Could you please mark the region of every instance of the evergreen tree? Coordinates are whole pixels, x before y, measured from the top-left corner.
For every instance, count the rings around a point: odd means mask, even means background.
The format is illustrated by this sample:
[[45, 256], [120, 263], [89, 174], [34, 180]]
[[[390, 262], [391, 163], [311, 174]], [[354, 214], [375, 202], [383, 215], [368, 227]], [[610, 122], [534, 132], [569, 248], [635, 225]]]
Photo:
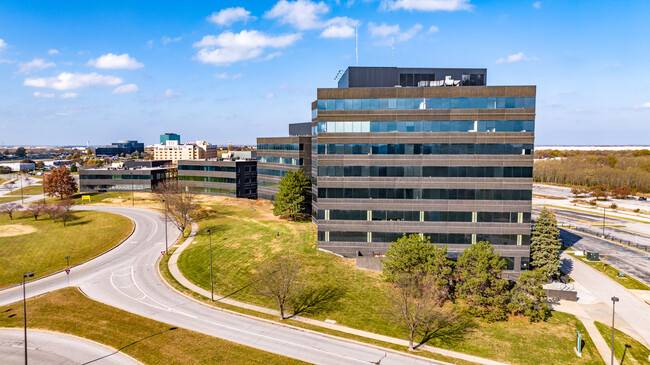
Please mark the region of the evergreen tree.
[[482, 241], [471, 245], [470, 248], [463, 251], [456, 264], [456, 296], [465, 302], [468, 311], [472, 314], [492, 321], [505, 319], [507, 315], [507, 309], [508, 293], [507, 288], [508, 284], [507, 280], [501, 279], [500, 275], [506, 266], [505, 260], [501, 259], [489, 242]]
[[387, 282], [394, 282], [396, 278], [403, 274], [421, 276], [430, 275], [435, 279], [434, 283], [445, 296], [449, 296], [452, 282], [452, 267], [451, 262], [447, 257], [447, 246], [440, 247], [436, 244], [431, 244], [430, 237], [426, 237], [416, 234], [412, 234], [408, 236], [405, 235], [394, 242], [390, 242], [390, 249], [385, 253], [386, 259], [382, 260], [384, 265], [382, 271]]
[[543, 271], [538, 269], [530, 271], [523, 271], [511, 293], [510, 306], [512, 312], [516, 314], [522, 314], [529, 317], [530, 322], [545, 321], [550, 315], [550, 310], [545, 302], [547, 295], [543, 288], [543, 285], [547, 278]]
[[279, 181], [279, 190], [275, 197], [273, 204], [273, 215], [289, 217], [292, 221], [309, 215], [311, 211], [311, 180], [302, 169], [294, 172], [290, 171]]
[[534, 223], [531, 240], [531, 267], [539, 269], [548, 277], [559, 275], [559, 270], [561, 263], [560, 257], [561, 241], [559, 237], [559, 230], [557, 226], [557, 221], [554, 214], [545, 208], [540, 213], [538, 218]]

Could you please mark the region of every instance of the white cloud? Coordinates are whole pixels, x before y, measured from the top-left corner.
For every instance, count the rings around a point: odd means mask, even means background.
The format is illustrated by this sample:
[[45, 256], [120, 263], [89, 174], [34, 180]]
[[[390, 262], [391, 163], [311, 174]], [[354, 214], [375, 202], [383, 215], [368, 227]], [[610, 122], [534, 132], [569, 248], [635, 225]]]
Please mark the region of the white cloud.
[[383, 0], [381, 8], [388, 10], [407, 10], [411, 11], [415, 10], [420, 11], [448, 11], [471, 10], [474, 6], [470, 4], [470, 0]]
[[166, 91], [162, 93], [155, 96], [155, 99], [159, 101], [164, 100], [172, 99], [175, 98], [182, 96], [182, 93], [178, 92], [175, 92], [171, 89], [167, 89]]
[[0, 51], [1, 51], [7, 48], [7, 44], [4, 40], [0, 38]]
[[22, 85], [43, 88], [49, 88], [59, 90], [66, 90], [86, 87], [99, 86], [115, 86], [123, 83], [123, 79], [118, 77], [98, 74], [94, 72], [89, 74], [71, 73], [64, 72], [55, 77], [43, 78], [27, 78]]
[[31, 61], [25, 63], [21, 62], [19, 68], [18, 73], [28, 73], [34, 71], [42, 70], [47, 68], [56, 66], [56, 64], [52, 62], [46, 62], [42, 59], [36, 58]]
[[439, 27], [434, 25], [432, 27], [431, 25], [427, 32], [429, 34], [435, 33], [439, 31]]
[[44, 93], [37, 91], [33, 92], [33, 94], [34, 97], [43, 98], [53, 98], [55, 95], [51, 93]]
[[400, 29], [399, 25], [388, 25], [384, 23], [378, 26], [371, 22], [367, 24], [370, 31], [372, 37], [387, 37], [398, 34]]
[[515, 54], [511, 55], [506, 58], [501, 58], [496, 61], [497, 64], [504, 63], [511, 63], [525, 61], [535, 61], [539, 59], [535, 56], [531, 57], [526, 56], [523, 52], [520, 52]]
[[345, 17], [336, 17], [331, 19], [326, 22], [326, 27], [321, 33], [320, 37], [325, 38], [349, 38], [355, 36], [355, 29], [360, 25], [359, 21], [351, 18]]
[[323, 23], [319, 16], [326, 14], [330, 8], [322, 1], [317, 3], [309, 0], [297, 0], [292, 2], [285, 0], [280, 0], [273, 8], [264, 14], [264, 18], [277, 19], [284, 24], [289, 24], [297, 29], [302, 30], [314, 29], [323, 27]]
[[270, 60], [274, 58], [282, 55], [282, 52], [277, 51], [279, 52], [274, 52], [267, 55], [262, 59], [265, 61], [266, 61]]
[[60, 98], [65, 99], [76, 98], [78, 95], [78, 93], [69, 92], [60, 95]]
[[112, 91], [113, 94], [123, 94], [137, 92], [139, 89], [137, 85], [132, 83], [131, 84], [127, 84], [119, 86]]
[[130, 57], [127, 53], [121, 55], [117, 55], [110, 53], [101, 56], [97, 59], [90, 59], [87, 65], [102, 69], [137, 69], [143, 67], [144, 65], [135, 59]]
[[49, 51], [48, 49], [48, 54], [51, 55], [58, 55], [59, 53], [60, 52], [56, 49], [50, 49]]
[[242, 20], [245, 24], [249, 20], [255, 19], [255, 17], [251, 16], [251, 12], [242, 7], [233, 7], [220, 10], [219, 12], [215, 12], [206, 19], [213, 23], [223, 26], [229, 26], [234, 23]]
[[269, 93], [264, 96], [264, 97], [268, 99], [272, 99], [275, 98], [275, 94], [273, 93]]
[[541, 3], [542, 5], [541, 1], [536, 1], [538, 2], [534, 2], [532, 5], [532, 7], [536, 9], [540, 9], [541, 7]]
[[650, 109], [650, 102], [647, 102], [642, 104], [633, 106], [632, 108], [636, 110], [646, 109]]
[[244, 76], [242, 73], [232, 74], [222, 73], [218, 73], [220, 74], [215, 74], [214, 77], [218, 79], [236, 79], [240, 78]]
[[161, 39], [161, 43], [164, 45], [168, 45], [166, 44], [177, 42], [181, 40], [182, 38], [182, 36], [172, 38], [168, 36], [163, 36]]
[[386, 45], [391, 43], [393, 39], [398, 42], [406, 41], [410, 39], [418, 33], [423, 28], [421, 24], [416, 24], [408, 30], [404, 32], [400, 32], [400, 26], [396, 24], [397, 25], [388, 25], [384, 23], [377, 25], [373, 23], [369, 23], [368, 26], [372, 37], [377, 38], [381, 38], [383, 39], [376, 44], [382, 45]]
[[193, 45], [196, 48], [201, 48], [196, 55], [196, 59], [203, 63], [207, 63], [217, 65], [225, 65], [240, 61], [256, 58], [263, 54], [264, 48], [284, 48], [294, 43], [301, 38], [301, 34], [288, 34], [277, 36], [270, 36], [255, 30], [248, 31], [244, 30], [239, 33], [234, 33], [227, 31], [217, 36], [209, 35], [203, 37], [201, 41], [197, 42]]
[[146, 47], [147, 49], [151, 49], [153, 47], [154, 41], [151, 39], [146, 42]]

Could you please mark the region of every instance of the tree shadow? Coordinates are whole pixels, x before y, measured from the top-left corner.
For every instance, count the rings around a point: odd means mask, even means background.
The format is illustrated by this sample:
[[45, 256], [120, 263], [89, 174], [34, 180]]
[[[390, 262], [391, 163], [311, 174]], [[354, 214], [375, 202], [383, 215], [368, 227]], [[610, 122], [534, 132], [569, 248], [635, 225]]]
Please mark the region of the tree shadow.
[[422, 337], [421, 341], [413, 348], [418, 348], [424, 345], [428, 342], [435, 339], [438, 342], [442, 344], [450, 344], [461, 341], [464, 339], [467, 334], [477, 328], [478, 324], [466, 314], [458, 312], [454, 313], [450, 314], [444, 314], [433, 320], [432, 324], [427, 328], [421, 332]]
[[631, 345], [627, 344], [624, 345], [624, 350], [623, 354], [621, 358], [620, 365], [623, 365], [624, 363], [625, 358], [628, 348], [631, 348]]
[[228, 298], [245, 289], [251, 286], [253, 284], [249, 283], [234, 291], [228, 294], [221, 296], [220, 297], [215, 299], [215, 301], [220, 301], [220, 300]]
[[339, 301], [345, 294], [347, 290], [344, 288], [332, 285], [321, 285], [323, 286], [307, 288], [300, 293], [294, 300], [292, 304], [293, 314], [290, 318], [304, 313], [315, 314], [321, 312], [330, 310], [336, 307]]
[[177, 329], [177, 327], [170, 327], [170, 328], [157, 333], [152, 334], [135, 341], [118, 349], [114, 352], [90, 361], [84, 363], [84, 365], [93, 363], [97, 362], [121, 352], [125, 349], [141, 342], [149, 339], [163, 334]]
[[79, 220], [79, 218], [75, 217], [73, 218], [75, 219], [70, 219], [66, 221], [66, 227], [73, 226], [85, 225], [91, 222], [88, 220]]

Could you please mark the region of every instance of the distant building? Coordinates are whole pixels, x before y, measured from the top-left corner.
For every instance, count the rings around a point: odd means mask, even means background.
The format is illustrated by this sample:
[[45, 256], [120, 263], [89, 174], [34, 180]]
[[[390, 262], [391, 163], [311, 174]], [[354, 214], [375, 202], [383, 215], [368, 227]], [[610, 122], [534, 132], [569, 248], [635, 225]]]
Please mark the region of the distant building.
[[181, 140], [179, 135], [175, 133], [165, 133], [160, 135], [160, 144], [163, 145], [167, 144], [167, 141], [175, 141], [178, 143], [176, 144], [181, 144]]
[[225, 152], [222, 152], [221, 156], [219, 157], [226, 159], [256, 159], [257, 155], [257, 151], [229, 151]]
[[179, 185], [183, 187], [188, 191], [218, 195], [223, 195], [241, 198], [257, 199], [257, 161], [248, 159], [213, 159], [211, 160], [182, 160], [178, 161], [178, 179]]
[[163, 167], [155, 167], [117, 168], [113, 167], [93, 168], [79, 170], [80, 192], [126, 191], [152, 191], [156, 185], [168, 179], [176, 179], [176, 168], [165, 166]]
[[197, 141], [194, 143], [179, 144], [177, 140], [167, 140], [165, 144], [154, 145], [153, 150], [154, 160], [171, 160], [173, 164], [180, 160], [184, 160], [205, 159], [214, 158], [218, 156], [219, 146], [209, 144], [205, 141]]
[[106, 145], [97, 147], [95, 153], [98, 156], [114, 156], [122, 154], [122, 153], [126, 155], [136, 152], [143, 153], [144, 151], [144, 144], [140, 143], [136, 140], [129, 140], [127, 141], [119, 141], [110, 145]]
[[12, 172], [27, 171], [31, 171], [35, 170], [35, 163], [34, 163], [13, 162], [9, 163], [0, 163], [0, 166], [10, 168]]

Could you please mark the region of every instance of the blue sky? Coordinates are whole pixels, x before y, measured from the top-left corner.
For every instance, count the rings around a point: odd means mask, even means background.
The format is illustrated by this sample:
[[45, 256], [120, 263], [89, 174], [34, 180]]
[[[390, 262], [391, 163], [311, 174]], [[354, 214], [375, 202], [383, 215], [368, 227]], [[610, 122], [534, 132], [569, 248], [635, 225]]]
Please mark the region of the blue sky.
[[650, 45], [649, 8], [645, 1], [481, 1], [477, 0], [285, 1], [186, 1], [182, 2], [146, 1], [5, 1], [0, 4], [0, 145], [21, 145], [105, 144], [120, 139], [137, 139], [151, 145], [162, 132], [177, 132], [185, 142], [200, 138], [215, 143], [253, 144], [257, 136], [282, 136], [288, 133], [287, 123], [310, 121], [310, 106], [318, 87], [335, 87], [336, 72], [356, 63], [354, 29], [358, 29], [359, 66], [392, 66], [391, 39], [394, 39], [394, 63], [401, 67], [487, 67], [489, 85], [537, 85], [536, 144], [648, 144], [650, 108]]

